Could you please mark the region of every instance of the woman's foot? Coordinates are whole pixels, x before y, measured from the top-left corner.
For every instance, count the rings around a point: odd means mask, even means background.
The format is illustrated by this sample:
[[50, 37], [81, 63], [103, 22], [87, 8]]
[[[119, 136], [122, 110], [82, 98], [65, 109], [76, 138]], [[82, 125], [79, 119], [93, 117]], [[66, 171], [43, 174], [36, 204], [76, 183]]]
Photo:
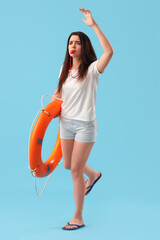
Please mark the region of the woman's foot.
[[86, 180], [86, 185], [85, 194], [87, 194], [88, 193], [90, 189], [88, 187], [93, 185], [94, 182], [98, 179], [99, 179], [102, 174], [100, 172], [96, 171], [92, 178], [88, 178], [87, 182]]
[[[70, 224], [75, 224], [80, 226], [84, 225], [84, 223], [82, 219], [81, 220], [76, 218], [73, 218], [69, 223]], [[68, 225], [68, 223], [66, 224], [63, 226], [63, 230], [64, 228], [67, 229], [74, 229], [78, 228], [78, 226], [70, 225]]]

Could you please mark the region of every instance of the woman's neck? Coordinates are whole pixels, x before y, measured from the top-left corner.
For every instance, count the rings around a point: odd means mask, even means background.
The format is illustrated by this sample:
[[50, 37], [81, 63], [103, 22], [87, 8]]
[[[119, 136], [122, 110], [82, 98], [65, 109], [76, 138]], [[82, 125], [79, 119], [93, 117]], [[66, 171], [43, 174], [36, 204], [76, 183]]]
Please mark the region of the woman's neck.
[[79, 68], [81, 62], [82, 61], [75, 58], [73, 58], [72, 70], [75, 70]]

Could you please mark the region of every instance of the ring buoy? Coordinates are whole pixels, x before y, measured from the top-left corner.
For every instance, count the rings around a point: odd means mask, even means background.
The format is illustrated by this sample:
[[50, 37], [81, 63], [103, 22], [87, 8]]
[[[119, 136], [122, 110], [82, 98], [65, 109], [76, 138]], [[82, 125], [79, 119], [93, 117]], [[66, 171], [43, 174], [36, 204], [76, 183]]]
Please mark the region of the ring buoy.
[[55, 99], [55, 100], [51, 102], [43, 109], [42, 110], [35, 124], [32, 132], [30, 136], [29, 149], [29, 159], [30, 169], [33, 176], [40, 177], [44, 177], [48, 175], [55, 169], [62, 157], [61, 143], [60, 140], [60, 126], [59, 126], [58, 135], [54, 148], [48, 159], [44, 162], [42, 161], [41, 154], [42, 144], [45, 133], [48, 126], [52, 119], [59, 116], [59, 125], [61, 116], [60, 114], [61, 110], [61, 103], [64, 101], [57, 99]]

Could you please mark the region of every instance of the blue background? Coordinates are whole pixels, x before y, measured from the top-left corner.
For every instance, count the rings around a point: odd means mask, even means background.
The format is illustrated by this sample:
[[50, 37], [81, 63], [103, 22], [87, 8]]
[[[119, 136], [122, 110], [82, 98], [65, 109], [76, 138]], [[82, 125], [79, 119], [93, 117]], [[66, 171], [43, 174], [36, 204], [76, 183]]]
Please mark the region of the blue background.
[[[72, 1], [13, 0], [0, 0], [0, 85], [1, 121], [0, 128], [1, 158], [0, 235], [1, 239], [31, 240], [52, 239], [82, 239], [137, 240], [160, 239], [159, 225], [160, 221], [160, 162], [160, 108], [160, 87], [159, 62], [160, 50], [159, 9], [160, 5], [158, 0], [123, 1], [90, 0]], [[87, 34], [90, 38], [98, 58], [104, 53], [94, 30], [83, 22], [84, 15], [77, 9], [80, 7], [89, 9], [100, 28], [112, 45], [114, 54], [109, 64], [101, 76], [97, 92], [96, 115], [97, 113], [98, 131], [97, 139], [87, 163], [93, 168], [102, 172], [103, 176], [89, 195], [85, 199], [83, 216], [86, 227], [80, 230], [71, 232], [62, 231], [61, 227], [73, 218], [74, 210], [73, 185], [70, 171], [63, 168], [63, 162], [55, 169], [43, 194], [40, 198], [35, 195], [34, 180], [28, 168], [28, 147], [30, 130], [34, 118], [41, 107], [41, 97], [45, 94], [52, 95], [57, 87], [59, 71], [64, 59], [68, 37], [72, 31], [81, 31]], [[42, 157], [44, 161], [49, 157], [57, 137], [58, 125], [58, 117], [51, 122], [47, 130], [43, 142]], [[47, 178], [38, 179], [38, 188], [40, 192]], [[50, 102], [50, 97], [45, 97], [44, 106]]]

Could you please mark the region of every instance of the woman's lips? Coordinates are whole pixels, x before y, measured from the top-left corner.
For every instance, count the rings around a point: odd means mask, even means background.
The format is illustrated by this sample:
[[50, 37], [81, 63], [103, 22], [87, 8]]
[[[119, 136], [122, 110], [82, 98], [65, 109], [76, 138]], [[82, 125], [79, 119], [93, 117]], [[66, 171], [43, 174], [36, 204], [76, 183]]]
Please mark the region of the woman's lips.
[[70, 54], [72, 54], [77, 51], [74, 50], [72, 50], [71, 49]]

